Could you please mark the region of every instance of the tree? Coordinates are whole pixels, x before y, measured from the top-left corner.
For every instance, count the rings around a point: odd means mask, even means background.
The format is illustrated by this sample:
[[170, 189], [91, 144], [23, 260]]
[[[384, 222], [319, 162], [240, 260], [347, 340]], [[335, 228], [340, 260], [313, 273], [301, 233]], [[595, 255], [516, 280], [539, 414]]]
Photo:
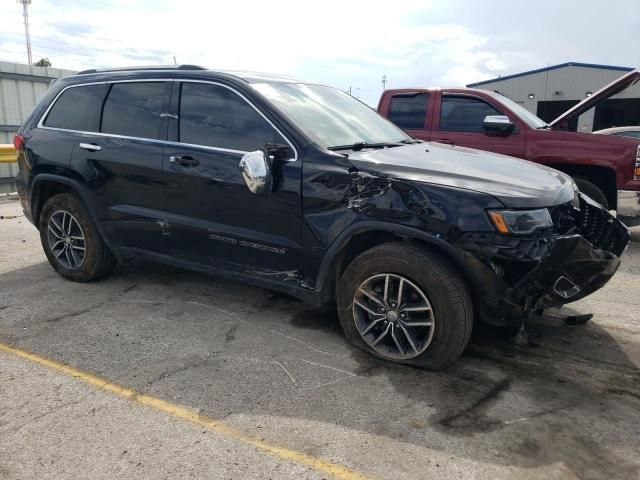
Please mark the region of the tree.
[[42, 58], [34, 64], [34, 66], [43, 67], [49, 67], [52, 65], [50, 60], [49, 59], [45, 57], [46, 58]]

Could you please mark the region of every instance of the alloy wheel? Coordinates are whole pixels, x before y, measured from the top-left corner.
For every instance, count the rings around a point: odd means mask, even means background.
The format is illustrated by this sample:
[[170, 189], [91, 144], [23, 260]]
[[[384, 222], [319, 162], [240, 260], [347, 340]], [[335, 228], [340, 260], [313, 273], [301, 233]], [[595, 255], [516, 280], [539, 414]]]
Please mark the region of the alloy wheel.
[[421, 289], [408, 279], [400, 275], [389, 273], [384, 273], [371, 276], [362, 282], [354, 295], [352, 309], [356, 327], [360, 335], [367, 345], [382, 356], [398, 360], [411, 359], [423, 353], [430, 346], [435, 330], [435, 320], [432, 307], [427, 297]]
[[62, 210], [58, 210], [52, 214], [49, 220], [47, 230], [47, 237], [51, 251], [59, 265], [68, 270], [76, 270], [83, 264], [86, 252], [86, 242], [84, 233], [77, 219], [69, 212]]

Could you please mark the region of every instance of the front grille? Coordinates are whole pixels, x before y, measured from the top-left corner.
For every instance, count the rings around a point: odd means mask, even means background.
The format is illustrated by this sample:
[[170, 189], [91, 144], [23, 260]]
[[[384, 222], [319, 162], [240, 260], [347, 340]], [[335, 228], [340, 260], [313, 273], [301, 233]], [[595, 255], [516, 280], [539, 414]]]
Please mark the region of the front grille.
[[580, 234], [596, 248], [606, 250], [618, 255], [622, 253], [628, 242], [629, 235], [627, 229], [606, 210], [593, 202], [580, 197], [580, 211], [576, 210], [569, 204], [549, 208], [553, 221], [555, 235], [563, 235]]
[[623, 226], [602, 207], [588, 203], [581, 198], [581, 211], [575, 215], [577, 231], [596, 248], [606, 250], [616, 254], [620, 255], [626, 246], [628, 239], [628, 233], [625, 227]]

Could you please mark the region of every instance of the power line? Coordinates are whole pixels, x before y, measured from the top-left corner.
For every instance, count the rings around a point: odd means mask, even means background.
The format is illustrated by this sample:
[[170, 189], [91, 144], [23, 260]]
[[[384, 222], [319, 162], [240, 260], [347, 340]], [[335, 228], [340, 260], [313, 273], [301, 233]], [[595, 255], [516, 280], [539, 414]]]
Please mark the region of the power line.
[[[92, 55], [85, 53], [57, 48], [52, 48], [45, 46], [40, 45], [37, 43], [32, 44], [38, 48], [44, 51], [60, 53], [66, 53], [80, 56], [91, 57]], [[6, 43], [20, 45], [23, 43], [19, 42], [10, 40], [4, 40], [0, 39], [0, 44]], [[102, 51], [105, 52], [107, 51]]]
[[[50, 39], [45, 37], [35, 36], [30, 37], [36, 40], [33, 44], [41, 48], [53, 51], [60, 51], [70, 53], [75, 53], [74, 51], [57, 47], [53, 48], [48, 45], [48, 43], [57, 43], [74, 48], [78, 45], [61, 40]], [[80, 47], [81, 49], [106, 53], [112, 53], [117, 50], [112, 48], [108, 50], [90, 46], [85, 47]], [[0, 42], [11, 43], [17, 44], [18, 42], [9, 38], [4, 38], [0, 34]], [[135, 52], [137, 51], [124, 47], [121, 48], [131, 52]]]

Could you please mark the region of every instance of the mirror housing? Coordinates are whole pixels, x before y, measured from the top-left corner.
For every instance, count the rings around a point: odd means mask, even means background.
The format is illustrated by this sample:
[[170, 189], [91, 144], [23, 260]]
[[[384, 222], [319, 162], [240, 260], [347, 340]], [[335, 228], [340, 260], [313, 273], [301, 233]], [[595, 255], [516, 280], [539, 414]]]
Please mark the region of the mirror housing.
[[275, 160], [279, 160], [288, 161], [293, 158], [293, 153], [290, 147], [287, 145], [275, 143], [276, 144], [268, 143], [265, 146], [265, 150], [267, 154]]
[[508, 116], [502, 115], [489, 115], [484, 117], [483, 124], [483, 129], [490, 132], [511, 133], [515, 129], [515, 125]]
[[239, 163], [241, 174], [249, 190], [254, 194], [263, 196], [271, 193], [273, 185], [272, 162], [268, 154], [263, 150], [257, 150], [243, 155]]

